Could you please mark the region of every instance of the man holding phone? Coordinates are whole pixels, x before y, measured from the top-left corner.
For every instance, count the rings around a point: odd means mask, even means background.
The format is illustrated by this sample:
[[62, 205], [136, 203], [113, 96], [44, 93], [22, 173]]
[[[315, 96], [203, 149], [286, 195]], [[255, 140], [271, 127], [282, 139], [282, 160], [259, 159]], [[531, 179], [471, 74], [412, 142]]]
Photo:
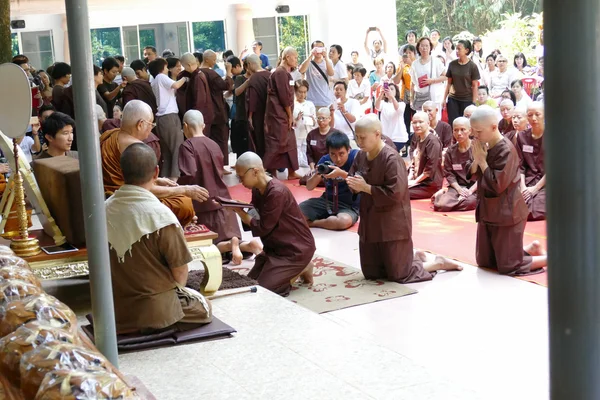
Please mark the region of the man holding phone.
[[309, 84], [309, 89], [307, 95], [307, 99], [313, 103], [317, 111], [321, 108], [328, 107], [333, 101], [333, 93], [329, 86], [329, 82], [333, 77], [335, 73], [333, 65], [328, 56], [328, 52], [323, 41], [316, 40], [311, 45], [311, 51], [308, 57], [299, 67], [299, 72], [305, 75], [306, 80]]

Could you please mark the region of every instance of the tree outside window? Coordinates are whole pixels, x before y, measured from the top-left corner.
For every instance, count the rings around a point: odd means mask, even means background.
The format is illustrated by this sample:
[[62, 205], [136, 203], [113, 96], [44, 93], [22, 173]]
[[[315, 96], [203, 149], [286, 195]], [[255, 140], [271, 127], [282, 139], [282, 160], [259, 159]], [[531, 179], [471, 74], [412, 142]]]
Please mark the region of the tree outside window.
[[12, 53], [13, 57], [19, 54], [19, 48], [18, 37], [17, 33], [11, 33], [12, 47]]
[[302, 60], [306, 59], [307, 55], [308, 36], [306, 30], [306, 16], [285, 16], [283, 17], [278, 17], [279, 45], [280, 51], [289, 46], [294, 47], [298, 53], [298, 59]]
[[194, 51], [202, 52], [208, 49], [210, 49], [216, 52], [220, 52], [225, 50], [225, 38], [224, 25], [223, 21], [206, 21], [204, 22], [196, 22], [192, 23], [193, 41], [193, 45]]
[[94, 64], [101, 66], [103, 60], [109, 57], [113, 57], [122, 53], [121, 42], [121, 34], [119, 28], [105, 28], [101, 29], [90, 29], [91, 34], [92, 54]]

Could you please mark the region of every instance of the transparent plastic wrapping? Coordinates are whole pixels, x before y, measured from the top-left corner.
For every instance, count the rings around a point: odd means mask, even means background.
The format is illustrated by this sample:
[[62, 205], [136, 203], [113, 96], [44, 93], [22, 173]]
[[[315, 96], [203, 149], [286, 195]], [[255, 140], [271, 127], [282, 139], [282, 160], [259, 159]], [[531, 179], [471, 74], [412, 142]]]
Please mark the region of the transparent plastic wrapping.
[[14, 332], [0, 339], [0, 373], [4, 374], [11, 383], [16, 387], [20, 387], [20, 362], [23, 355], [43, 344], [50, 342], [61, 342], [66, 343], [79, 344], [79, 339], [66, 331], [36, 322], [30, 322], [20, 327]]
[[111, 372], [107, 361], [101, 354], [74, 344], [55, 342], [50, 342], [40, 346], [24, 355], [21, 359], [20, 365], [21, 383], [21, 390], [26, 400], [34, 399], [43, 380], [47, 373], [58, 370], [72, 371], [74, 370], [90, 372], [93, 371], [106, 371]]
[[14, 266], [21, 267], [21, 268], [31, 270], [31, 268], [28, 263], [27, 261], [23, 260], [23, 259], [13, 255], [0, 255], [0, 267], [10, 266]]
[[0, 307], [5, 307], [10, 301], [20, 300], [28, 296], [35, 295], [43, 293], [42, 289], [38, 287], [27, 282], [22, 281], [18, 280], [10, 280], [8, 281], [0, 282]]
[[50, 326], [63, 329], [75, 336], [77, 335], [77, 318], [74, 312], [67, 306], [54, 297], [44, 293], [28, 296], [20, 300], [15, 300], [10, 302], [5, 305], [0, 305], [0, 337], [3, 337], [13, 332], [20, 326], [32, 321], [37, 321]]
[[2, 267], [0, 269], [0, 283], [10, 280], [19, 280], [27, 282], [32, 284], [41, 288], [41, 283], [35, 274], [29, 269], [14, 265]]
[[135, 399], [137, 398], [124, 382], [115, 375], [111, 373], [103, 371], [86, 372], [84, 371], [75, 371], [60, 370], [47, 373], [34, 400], [87, 400], [91, 399], [106, 400], [116, 400]]
[[8, 246], [4, 245], [0, 245], [0, 257], [3, 256], [14, 256], [15, 254], [13, 250]]

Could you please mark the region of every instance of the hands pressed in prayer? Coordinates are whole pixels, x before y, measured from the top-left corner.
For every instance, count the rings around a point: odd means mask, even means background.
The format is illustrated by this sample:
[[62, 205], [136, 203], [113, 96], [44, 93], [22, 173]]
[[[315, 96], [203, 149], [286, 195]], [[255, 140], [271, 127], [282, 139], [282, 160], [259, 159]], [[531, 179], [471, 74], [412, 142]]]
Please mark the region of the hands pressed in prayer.
[[168, 178], [157, 178], [155, 182], [156, 184], [160, 186], [173, 187], [179, 186], [176, 182]]
[[477, 139], [473, 139], [472, 145], [473, 149], [473, 151], [472, 149], [474, 161], [477, 165], [482, 166], [486, 163], [487, 153], [487, 148], [485, 143], [483, 143]]
[[195, 185], [190, 185], [185, 187], [185, 195], [188, 197], [192, 198], [192, 200], [195, 200], [199, 202], [203, 202], [208, 200], [209, 198], [209, 193], [205, 188]]
[[370, 193], [370, 185], [366, 183], [365, 179], [361, 176], [360, 175], [357, 175], [353, 176], [348, 176], [346, 180], [348, 184], [348, 185], [353, 192], [359, 193], [361, 192]]

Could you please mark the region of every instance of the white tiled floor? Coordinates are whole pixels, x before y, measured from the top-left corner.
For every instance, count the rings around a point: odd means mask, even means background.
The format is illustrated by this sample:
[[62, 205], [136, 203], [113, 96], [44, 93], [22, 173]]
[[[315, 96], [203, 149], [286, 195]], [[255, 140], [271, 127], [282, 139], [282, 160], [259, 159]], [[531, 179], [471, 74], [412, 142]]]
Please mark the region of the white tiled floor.
[[[409, 285], [419, 290], [417, 294], [318, 315], [262, 289], [256, 294], [244, 294], [218, 299], [213, 302], [215, 315], [238, 330], [234, 338], [121, 355], [120, 368], [126, 373], [138, 376], [160, 400], [202, 399], [219, 400], [273, 399], [350, 400], [354, 399], [461, 400], [548, 399], [548, 353], [547, 288], [466, 266], [463, 272], [441, 273], [431, 282]], [[351, 232], [330, 232], [313, 228], [319, 254], [359, 269], [358, 236]], [[48, 290], [60, 297], [70, 298], [69, 305], [83, 311], [89, 296], [85, 280], [46, 283]]]

